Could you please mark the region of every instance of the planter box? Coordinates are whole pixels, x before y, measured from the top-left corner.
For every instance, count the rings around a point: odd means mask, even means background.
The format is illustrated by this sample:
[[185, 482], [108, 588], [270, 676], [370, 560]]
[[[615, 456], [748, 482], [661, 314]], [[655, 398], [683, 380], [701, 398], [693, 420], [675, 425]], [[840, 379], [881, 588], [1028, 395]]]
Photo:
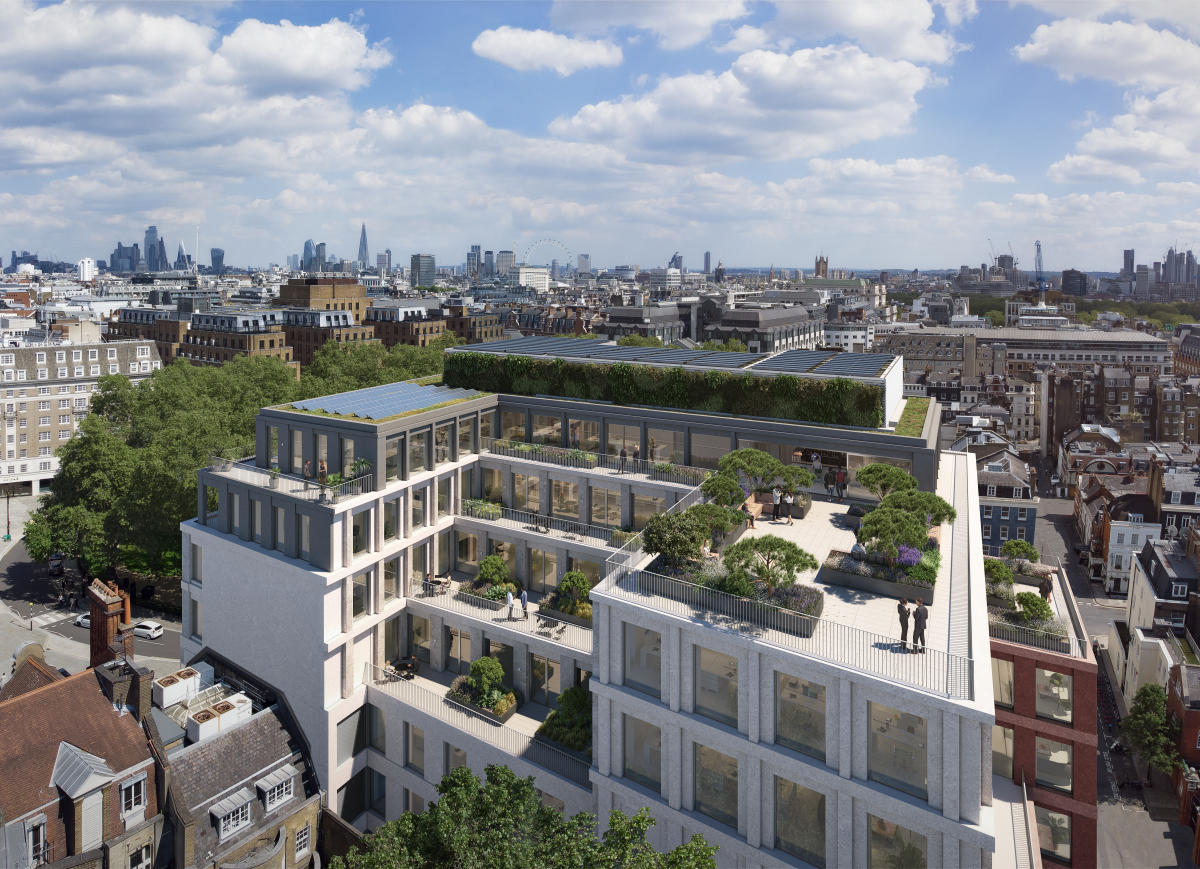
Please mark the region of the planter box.
[[816, 577], [817, 582], [841, 586], [896, 599], [913, 599], [920, 596], [925, 602], [926, 606], [932, 606], [933, 588], [921, 585], [910, 585], [871, 576], [863, 576], [822, 565]]
[[1012, 610], [1015, 608], [1015, 604], [1007, 599], [993, 596], [989, 594], [986, 598], [988, 606], [1008, 610]]
[[797, 500], [791, 505], [791, 514], [793, 518], [800, 519], [804, 519], [811, 507], [811, 497], [803, 501]]
[[593, 620], [588, 618], [581, 617], [565, 613], [549, 607], [544, 607], [539, 609], [538, 614], [564, 622], [584, 627], [590, 630], [593, 626]]
[[706, 595], [707, 589], [685, 581], [679, 582], [662, 581], [655, 573], [641, 572], [640, 582], [644, 589], [654, 594], [687, 604], [700, 613], [712, 613], [807, 639], [813, 635], [819, 614], [811, 616], [769, 604], [738, 598], [727, 599]]
[[506, 723], [518, 710], [518, 704], [514, 704], [501, 716], [497, 715], [492, 711], [472, 703], [447, 696], [447, 699], [465, 706], [482, 716], [501, 724]]

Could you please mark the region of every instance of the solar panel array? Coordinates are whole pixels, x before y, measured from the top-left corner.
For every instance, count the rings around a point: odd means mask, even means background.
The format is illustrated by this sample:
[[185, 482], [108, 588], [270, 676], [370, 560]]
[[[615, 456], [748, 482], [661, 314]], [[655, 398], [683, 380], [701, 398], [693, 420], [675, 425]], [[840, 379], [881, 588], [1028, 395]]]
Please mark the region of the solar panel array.
[[754, 371], [767, 371], [794, 374], [812, 374], [856, 378], [877, 378], [895, 357], [889, 354], [864, 353], [808, 350], [787, 351], [752, 365]]
[[574, 359], [583, 359], [610, 362], [631, 362], [686, 366], [693, 365], [707, 367], [740, 368], [765, 358], [765, 354], [751, 353], [730, 353], [714, 351], [677, 349], [653, 347], [627, 347], [583, 339], [530, 337], [491, 342], [466, 348], [472, 352], [489, 352]]
[[473, 397], [484, 394], [476, 390], [435, 386], [426, 386], [410, 383], [394, 383], [300, 401], [294, 402], [293, 406], [300, 410], [317, 411], [372, 420], [378, 420], [409, 412], [417, 411], [449, 401]]

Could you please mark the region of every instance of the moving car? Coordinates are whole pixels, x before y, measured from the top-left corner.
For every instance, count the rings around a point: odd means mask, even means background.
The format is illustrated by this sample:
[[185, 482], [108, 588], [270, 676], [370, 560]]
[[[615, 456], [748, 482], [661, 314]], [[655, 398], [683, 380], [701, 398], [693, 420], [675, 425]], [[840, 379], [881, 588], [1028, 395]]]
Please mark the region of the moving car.
[[1050, 481], [1051, 485], [1055, 487], [1059, 486], [1061, 481], [1059, 475], [1055, 474], [1050, 477]]
[[76, 616], [73, 622], [74, 625], [87, 628], [90, 628], [90, 614], [84, 613]]
[[154, 621], [146, 620], [138, 623], [133, 627], [133, 632], [136, 637], [140, 637], [148, 639], [156, 639], [162, 636], [163, 632], [163, 626], [159, 623]]

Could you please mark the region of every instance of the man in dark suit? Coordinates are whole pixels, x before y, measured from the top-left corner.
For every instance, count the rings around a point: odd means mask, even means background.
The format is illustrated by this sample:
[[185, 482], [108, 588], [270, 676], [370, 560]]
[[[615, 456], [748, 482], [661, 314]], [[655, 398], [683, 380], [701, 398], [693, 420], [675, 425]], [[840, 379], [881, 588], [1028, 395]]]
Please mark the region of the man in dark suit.
[[919, 643], [919, 652], [924, 654], [926, 650], [925, 631], [928, 618], [928, 611], [923, 602], [923, 598], [916, 598], [917, 606], [913, 615], [914, 630], [913, 635], [913, 643], [914, 651], [916, 651]]
[[898, 603], [897, 608], [900, 624], [900, 645], [901, 651], [908, 652], [908, 641], [907, 643], [910, 612], [907, 604], [907, 600], [902, 598]]

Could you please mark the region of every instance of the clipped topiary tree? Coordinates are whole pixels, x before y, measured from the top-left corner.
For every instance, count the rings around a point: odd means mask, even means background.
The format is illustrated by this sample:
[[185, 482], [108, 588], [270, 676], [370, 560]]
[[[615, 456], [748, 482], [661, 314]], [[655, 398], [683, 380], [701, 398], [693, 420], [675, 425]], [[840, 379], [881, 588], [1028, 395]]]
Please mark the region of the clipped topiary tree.
[[738, 481], [735, 475], [728, 473], [717, 473], [711, 475], [701, 483], [701, 492], [713, 502], [721, 506], [735, 507], [743, 503], [747, 499], [747, 494]]
[[1011, 562], [1040, 562], [1040, 552], [1026, 540], [1016, 539], [1010, 539], [1001, 546], [1001, 554]]
[[751, 574], [767, 586], [769, 596], [773, 595], [777, 588], [785, 589], [794, 585], [800, 572], [819, 567], [815, 557], [795, 544], [775, 535], [767, 535], [742, 539], [725, 551], [723, 561], [732, 576]]
[[501, 688], [505, 675], [502, 664], [496, 657], [484, 657], [471, 662], [469, 673], [470, 682], [478, 697], [486, 697], [493, 689], [497, 690]]
[[1004, 562], [999, 559], [991, 558], [985, 558], [984, 562], [985, 576], [987, 580], [995, 582], [1008, 583], [1012, 583], [1014, 576], [1013, 571]]
[[736, 481], [741, 476], [746, 478], [752, 491], [758, 491], [767, 489], [777, 482], [791, 491], [812, 485], [813, 479], [811, 472], [806, 468], [796, 465], [786, 465], [781, 461], [768, 453], [754, 448], [743, 448], [732, 451], [721, 458], [718, 463], [718, 471], [723, 474], [731, 474]]
[[679, 567], [699, 557], [705, 544], [709, 538], [707, 527], [699, 517], [685, 511], [676, 513], [658, 513], [651, 517], [642, 533], [642, 549], [649, 554], [660, 554], [665, 562], [672, 566]]
[[710, 536], [730, 533], [735, 524], [741, 524], [741, 516], [736, 510], [716, 504], [708, 503], [691, 506], [686, 512], [702, 523]]
[[917, 489], [917, 480], [910, 474], [895, 466], [884, 463], [870, 463], [860, 468], [855, 476], [858, 483], [869, 490], [881, 500], [892, 492], [913, 489]]
[[858, 532], [858, 539], [869, 551], [886, 555], [893, 566], [899, 554], [900, 545], [920, 550], [924, 548], [928, 539], [928, 527], [925, 523], [924, 517], [895, 508], [879, 507], [864, 516]]
[[1050, 604], [1039, 595], [1033, 592], [1024, 591], [1016, 594], [1016, 601], [1020, 607], [1020, 617], [1025, 624], [1034, 627], [1054, 619], [1054, 614]]
[[511, 581], [510, 571], [506, 562], [498, 555], [493, 554], [482, 559], [479, 566], [478, 580], [489, 585], [501, 585]]
[[564, 611], [574, 612], [577, 604], [581, 602], [590, 602], [591, 583], [582, 571], [573, 570], [565, 573], [558, 587], [558, 595], [564, 607]]
[[925, 518], [927, 526], [938, 526], [946, 522], [953, 522], [956, 518], [956, 511], [950, 504], [936, 494], [913, 488], [891, 491], [881, 501], [881, 507], [901, 510]]

